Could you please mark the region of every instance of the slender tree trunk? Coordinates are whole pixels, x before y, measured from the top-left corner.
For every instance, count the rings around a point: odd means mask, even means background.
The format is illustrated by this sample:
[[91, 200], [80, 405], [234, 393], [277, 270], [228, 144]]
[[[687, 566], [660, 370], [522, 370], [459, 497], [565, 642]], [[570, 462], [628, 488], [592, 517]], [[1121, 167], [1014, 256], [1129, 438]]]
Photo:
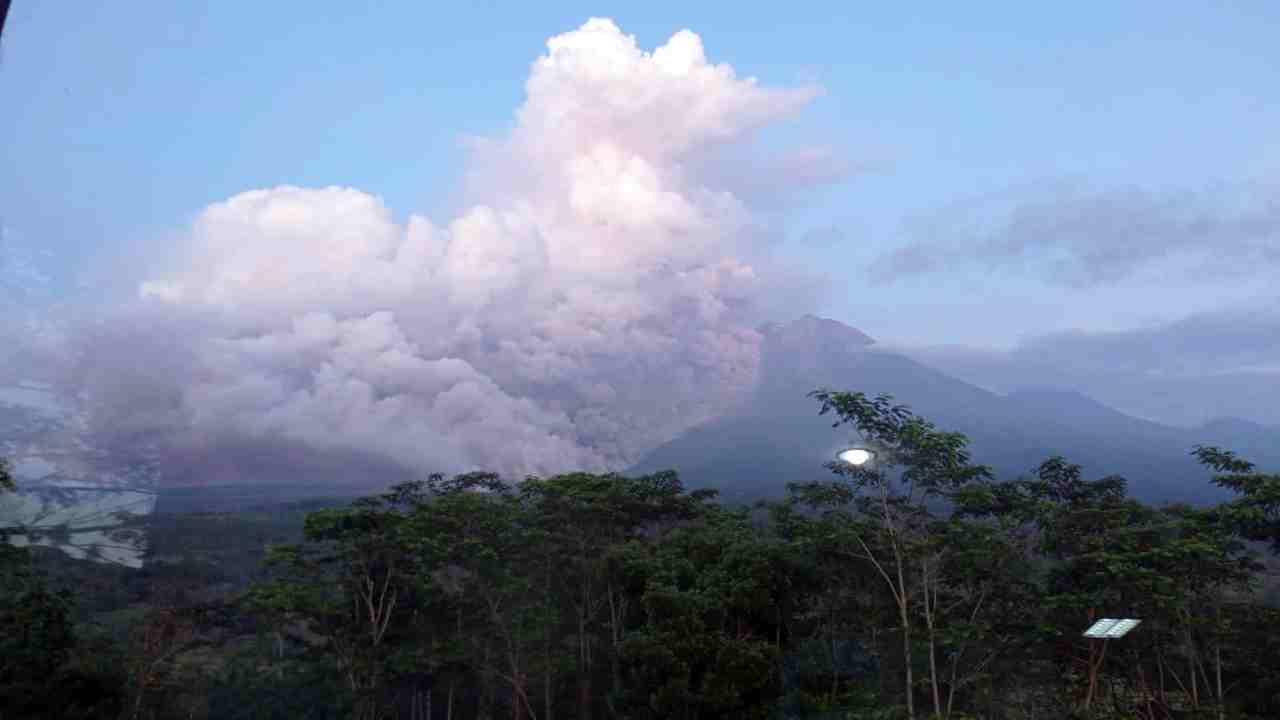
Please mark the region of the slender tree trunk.
[[579, 654], [578, 703], [578, 717], [582, 720], [592, 720], [592, 689], [591, 676], [592, 672], [589, 641], [586, 634], [587, 630], [587, 620], [584, 616], [585, 609], [579, 613], [578, 624]]
[[1197, 652], [1197, 666], [1200, 672], [1200, 676], [1207, 696], [1212, 698], [1213, 688], [1214, 683], [1210, 680], [1209, 675], [1204, 663], [1204, 659]]
[[827, 626], [828, 630], [830, 655], [831, 661], [831, 684], [830, 693], [828, 704], [833, 705], [838, 692], [838, 676], [836, 646], [835, 629], [834, 604], [834, 599], [829, 607], [830, 611]]
[[957, 681], [958, 665], [964, 648], [962, 647], [950, 658], [950, 666], [948, 692], [946, 704], [945, 717], [950, 717], [952, 710], [957, 687]]
[[883, 695], [885, 691], [883, 665], [883, 652], [880, 647], [878, 630], [874, 625], [871, 629], [873, 651], [877, 660], [877, 690], [879, 694]]
[[931, 635], [929, 639], [929, 654], [930, 676], [932, 695], [934, 707], [934, 714], [935, 718], [943, 718], [943, 714], [940, 696], [940, 691], [937, 676], [937, 669], [935, 657], [934, 639]]
[[904, 655], [907, 711], [909, 720], [915, 720], [914, 699], [914, 679], [912, 663], [911, 640], [911, 630], [907, 611], [904, 605], [900, 610], [900, 616], [902, 624], [903, 650]]
[[547, 657], [547, 662], [548, 666], [544, 671], [544, 685], [543, 689], [544, 701], [544, 720], [553, 720], [553, 701], [552, 682], [550, 666], [551, 654], [548, 648]]
[[[620, 654], [620, 645], [622, 641], [622, 624], [625, 620], [623, 603], [615, 599], [615, 592], [611, 581], [610, 581], [607, 594], [610, 610], [610, 632], [611, 646], [610, 669], [613, 694], [618, 694], [622, 693], [622, 684]], [[617, 714], [611, 701], [609, 707], [612, 716], [616, 718]]]
[[1159, 686], [1159, 693], [1160, 703], [1164, 706], [1168, 706], [1167, 695], [1167, 691], [1163, 650], [1163, 642], [1157, 642], [1157, 667]]
[[522, 660], [514, 648], [510, 648], [515, 642], [513, 637], [508, 637], [507, 665], [509, 669], [509, 675], [505, 677], [511, 687], [512, 695], [512, 720], [525, 720], [534, 714], [529, 702], [527, 688], [527, 678], [523, 671]]
[[1147, 720], [1154, 720], [1155, 714], [1152, 704], [1152, 700], [1153, 694], [1148, 684], [1144, 670], [1139, 661], [1138, 670], [1140, 681], [1140, 686], [1142, 690], [1144, 702], [1146, 709], [1146, 716]]
[[1225, 716], [1225, 701], [1222, 676], [1221, 641], [1221, 605], [1216, 610], [1218, 624], [1217, 631], [1218, 637], [1214, 645], [1216, 691], [1218, 704], [1217, 713], [1219, 720], [1222, 720]]
[[[544, 632], [543, 639], [544, 643], [543, 694], [544, 720], [553, 720], [553, 692], [552, 671], [554, 623], [544, 623]], [[552, 568], [549, 555], [544, 565], [544, 601], [550, 607], [555, 607], [552, 589]]]
[[527, 716], [526, 708], [527, 700], [523, 679], [520, 675], [513, 676], [513, 691], [512, 714], [513, 720], [526, 720]]
[[1104, 661], [1109, 640], [1104, 639], [1099, 650], [1096, 642], [1090, 640], [1090, 654], [1088, 668], [1088, 686], [1084, 704], [1085, 710], [1089, 709], [1096, 692], [1098, 677]]
[[783, 652], [781, 640], [782, 628], [782, 612], [780, 608], [778, 611], [778, 623], [775, 633], [775, 644], [778, 661], [775, 663], [778, 676], [778, 687], [783, 689], [785, 693], [785, 677], [783, 661]]
[[1186, 642], [1191, 688], [1190, 686], [1192, 708], [1199, 708], [1199, 701], [1198, 682], [1194, 642], [1192, 638], [1189, 625], [1185, 631]]
[[903, 642], [908, 720], [916, 720], [914, 704], [914, 676], [911, 647], [910, 608], [910, 599], [904, 566], [903, 549], [888, 501], [889, 497], [888, 478], [881, 473], [881, 503], [885, 525], [888, 531], [895, 561], [897, 577], [897, 598], [903, 630]]
[[937, 667], [936, 662], [936, 638], [933, 615], [936, 603], [936, 593], [931, 604], [930, 595], [930, 580], [928, 572], [928, 561], [922, 560], [921, 568], [923, 600], [928, 639], [928, 654], [931, 688], [935, 720], [942, 717]]
[[[592, 720], [592, 664], [590, 640], [587, 634], [591, 618], [591, 584], [589, 574], [586, 574], [582, 583], [577, 613], [579, 657], [578, 668], [578, 720]], [[584, 568], [589, 567], [590, 559], [586, 553], [587, 548], [582, 547], [582, 554], [578, 560], [578, 566]]]
[[130, 717], [134, 720], [138, 720], [141, 716], [141, 706], [145, 690], [143, 688], [139, 688], [136, 695], [133, 711]]
[[[488, 720], [492, 717], [493, 709], [496, 703], [497, 683], [491, 670], [482, 670], [482, 680], [483, 684], [478, 718]], [[486, 642], [482, 667], [489, 667], [489, 661], [492, 651], [491, 647]]]

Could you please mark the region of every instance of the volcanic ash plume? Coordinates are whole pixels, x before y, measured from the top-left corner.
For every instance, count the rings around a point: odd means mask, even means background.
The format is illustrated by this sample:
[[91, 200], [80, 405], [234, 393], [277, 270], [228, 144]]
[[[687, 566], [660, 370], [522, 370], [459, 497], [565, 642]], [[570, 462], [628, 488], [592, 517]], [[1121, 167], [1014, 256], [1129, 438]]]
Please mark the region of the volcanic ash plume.
[[762, 235], [740, 198], [703, 180], [707, 154], [741, 146], [754, 129], [796, 111], [817, 94], [813, 88], [771, 89], [706, 60], [699, 36], [683, 30], [649, 54], [610, 21], [593, 19], [577, 30], [552, 38], [530, 71], [525, 102], [509, 136], [476, 142], [474, 167], [468, 177], [469, 209], [444, 226], [415, 215], [399, 224], [379, 199], [355, 189], [280, 187], [245, 192], [204, 209], [184, 239], [180, 260], [142, 285], [138, 301], [75, 333], [60, 383], [84, 402], [95, 431], [123, 442], [158, 442], [172, 453], [213, 446], [307, 448], [309, 452], [359, 455], [417, 471], [490, 469], [512, 474], [626, 467], [647, 450], [722, 410], [756, 382], [762, 300], [790, 282], [767, 273]]

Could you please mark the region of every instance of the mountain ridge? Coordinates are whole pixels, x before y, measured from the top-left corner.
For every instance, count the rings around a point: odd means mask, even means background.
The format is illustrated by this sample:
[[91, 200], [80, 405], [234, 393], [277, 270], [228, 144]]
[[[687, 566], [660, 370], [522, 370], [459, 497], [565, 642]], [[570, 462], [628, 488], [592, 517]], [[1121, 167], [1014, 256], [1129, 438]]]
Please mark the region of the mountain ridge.
[[731, 495], [777, 495], [789, 481], [828, 479], [824, 464], [855, 438], [851, 427], [832, 428], [832, 418], [818, 416], [819, 407], [807, 394], [821, 387], [875, 396], [884, 393], [941, 428], [965, 433], [975, 462], [991, 465], [1000, 478], [1028, 475], [1046, 458], [1056, 454], [1081, 465], [1087, 478], [1118, 474], [1127, 478], [1132, 494], [1142, 500], [1202, 502], [1224, 499], [1224, 491], [1210, 484], [1211, 473], [1196, 463], [1190, 452], [1196, 444], [1218, 444], [1260, 464], [1280, 462], [1280, 432], [1254, 423], [1209, 423], [1197, 429], [1178, 428], [1131, 416], [1073, 389], [1048, 386], [1026, 387], [1004, 396], [958, 379], [897, 352], [874, 347], [874, 340], [860, 330], [830, 319], [807, 316], [791, 323], [764, 325], [760, 380], [753, 394], [739, 408], [692, 429], [649, 453], [631, 470], [638, 473], [674, 468], [693, 486], [714, 486]]

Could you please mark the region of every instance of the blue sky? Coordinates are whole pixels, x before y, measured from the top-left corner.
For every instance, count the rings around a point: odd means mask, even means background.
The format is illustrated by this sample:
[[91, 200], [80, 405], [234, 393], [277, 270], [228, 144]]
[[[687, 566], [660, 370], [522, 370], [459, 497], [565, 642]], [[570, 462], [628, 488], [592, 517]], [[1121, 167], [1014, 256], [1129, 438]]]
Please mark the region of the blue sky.
[[1054, 6], [1009, 2], [846, 5], [825, 3], [379, 3], [373, 11], [358, 3], [218, 2], [149, 3], [59, 2], [15, 0], [0, 56], [0, 216], [11, 238], [58, 252], [60, 267], [91, 273], [131, 253], [153, 253], [208, 205], [243, 191], [282, 184], [351, 186], [382, 197], [400, 218], [417, 211], [443, 222], [456, 211], [464, 135], [499, 135], [511, 126], [530, 64], [553, 35], [576, 28], [590, 16], [610, 17], [650, 50], [684, 27], [700, 34], [710, 59], [777, 86], [816, 80], [826, 93], [797, 117], [765, 133], [770, 148], [819, 139], [865, 170], [761, 214], [789, 239], [777, 251], [814, 270], [850, 268], [818, 310], [887, 341], [1008, 346], [1021, 337], [1059, 329], [1124, 329], [1269, 298], [1269, 276], [1190, 284], [1158, 276], [1067, 288], [1029, 270], [966, 266], [878, 282], [864, 270], [878, 257], [912, 241], [901, 228], [911, 216], [945, 218], [981, 202], [1006, 206], [1065, 178], [1102, 192], [1131, 187], [1155, 194], [1274, 182], [1280, 174], [1280, 6], [1267, 2], [1082, 2]]

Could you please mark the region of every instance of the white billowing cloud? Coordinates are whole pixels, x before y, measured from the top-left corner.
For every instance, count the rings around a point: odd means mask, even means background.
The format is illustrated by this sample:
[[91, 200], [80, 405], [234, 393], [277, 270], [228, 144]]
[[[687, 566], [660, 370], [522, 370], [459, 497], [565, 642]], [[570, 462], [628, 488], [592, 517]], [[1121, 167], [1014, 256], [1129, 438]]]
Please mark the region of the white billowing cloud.
[[[139, 304], [77, 339], [78, 359], [63, 381], [95, 408], [98, 426], [207, 447], [212, 437], [368, 455], [419, 471], [483, 468], [514, 474], [627, 467], [645, 451], [726, 408], [755, 383], [764, 296], [803, 296], [795, 275], [771, 271], [750, 211], [737, 196], [686, 171], [694, 157], [712, 147], [744, 142], [755, 128], [795, 112], [817, 93], [813, 88], [773, 89], [708, 61], [698, 35], [683, 30], [650, 54], [609, 20], [592, 19], [578, 30], [554, 37], [530, 71], [526, 100], [508, 137], [480, 142], [469, 189], [474, 203], [445, 225], [415, 215], [400, 223], [378, 199], [357, 189], [280, 187], [246, 192], [206, 208], [194, 222], [178, 261], [141, 286]], [[167, 347], [175, 348], [155, 369], [136, 367], [135, 353]]]
[[535, 62], [526, 87], [528, 100], [518, 112], [518, 128], [511, 139], [532, 145], [535, 140], [542, 152], [567, 157], [604, 141], [663, 165], [709, 143], [739, 139], [743, 133], [795, 110], [816, 95], [816, 88], [786, 89], [761, 88], [754, 78], [739, 79], [729, 65], [713, 65], [707, 62], [700, 38], [688, 30], [681, 31], [652, 53], [645, 53], [609, 19], [592, 19], [575, 31], [554, 37], [547, 43], [549, 52]]

